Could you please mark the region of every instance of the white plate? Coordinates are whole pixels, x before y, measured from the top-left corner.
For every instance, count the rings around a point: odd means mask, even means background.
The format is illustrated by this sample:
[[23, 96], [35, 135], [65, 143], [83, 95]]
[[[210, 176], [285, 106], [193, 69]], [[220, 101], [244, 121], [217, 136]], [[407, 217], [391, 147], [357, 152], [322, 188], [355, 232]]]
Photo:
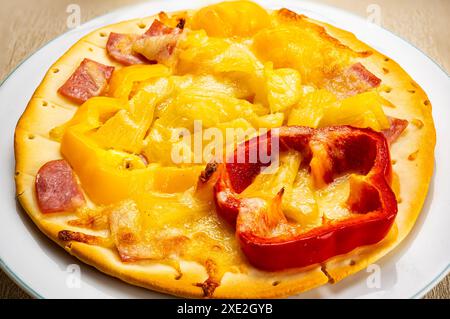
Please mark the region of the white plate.
[[[287, 7], [355, 33], [360, 39], [398, 62], [424, 89], [431, 100], [437, 133], [436, 164], [435, 173], [424, 208], [412, 232], [403, 243], [390, 254], [378, 262], [380, 285], [373, 285], [372, 273], [362, 271], [335, 285], [327, 285], [298, 296], [304, 298], [420, 298], [450, 271], [450, 199], [450, 148], [446, 142], [450, 135], [450, 81], [448, 75], [423, 53], [395, 35], [358, 17], [334, 8], [301, 1], [258, 1], [268, 8]], [[44, 298], [164, 298], [168, 296], [132, 286], [105, 275], [70, 256], [55, 244], [42, 235], [15, 200], [13, 135], [15, 126], [28, 101], [50, 65], [75, 42], [87, 33], [105, 25], [124, 20], [154, 14], [162, 10], [169, 11], [187, 9], [184, 1], [170, 1], [152, 2], [125, 8], [93, 20], [57, 38], [35, 53], [20, 65], [4, 82], [0, 88], [0, 153], [3, 157], [0, 166], [0, 202], [1, 206], [0, 237], [0, 263], [5, 272], [32, 296]], [[213, 1], [190, 0], [188, 6], [193, 8], [201, 6]], [[76, 285], [78, 276], [74, 272], [73, 264], [80, 265], [80, 284]]]

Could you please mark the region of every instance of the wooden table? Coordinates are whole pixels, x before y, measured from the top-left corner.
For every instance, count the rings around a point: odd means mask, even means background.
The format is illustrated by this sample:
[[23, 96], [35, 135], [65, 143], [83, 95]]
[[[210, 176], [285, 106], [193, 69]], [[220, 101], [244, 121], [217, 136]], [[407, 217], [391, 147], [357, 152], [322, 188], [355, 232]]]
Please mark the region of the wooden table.
[[[113, 0], [103, 1], [81, 0], [3, 0], [0, 15], [0, 33], [2, 37], [0, 52], [0, 79], [4, 78], [25, 58], [49, 41], [67, 30], [66, 22], [68, 15], [66, 11], [68, 4], [77, 3], [81, 9], [81, 21], [83, 22], [123, 6], [141, 2], [143, 0]], [[427, 54], [449, 72], [450, 66], [450, 32], [447, 20], [450, 15], [450, 1], [445, 0], [318, 0], [321, 2], [336, 6], [366, 17], [373, 12], [373, 4], [379, 5], [381, 15], [381, 22], [383, 26], [409, 41]], [[0, 298], [30, 298], [1, 271], [0, 270]], [[427, 298], [450, 298], [450, 276], [448, 276], [425, 297]]]

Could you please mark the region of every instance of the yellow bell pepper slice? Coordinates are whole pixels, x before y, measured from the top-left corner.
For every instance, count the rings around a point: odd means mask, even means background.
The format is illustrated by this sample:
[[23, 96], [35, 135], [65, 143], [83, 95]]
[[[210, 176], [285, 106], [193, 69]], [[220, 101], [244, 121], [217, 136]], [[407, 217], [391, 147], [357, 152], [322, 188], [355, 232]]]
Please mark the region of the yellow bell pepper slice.
[[234, 1], [230, 2], [223, 2], [205, 7], [199, 10], [194, 16], [192, 20], [192, 25], [193, 29], [203, 29], [207, 32], [209, 36], [225, 37], [236, 36], [250, 36], [259, 30], [270, 25], [270, 17], [266, 10], [255, 3], [248, 1]]
[[79, 108], [72, 119], [68, 123], [64, 124], [68, 127], [83, 123], [93, 128], [97, 127], [103, 124], [104, 121], [112, 115], [121, 109], [125, 108], [123, 101], [114, 98], [106, 97], [93, 97], [88, 100], [83, 104]]
[[[116, 150], [108, 150], [101, 148], [92, 136], [98, 127], [102, 127], [103, 119], [114, 114], [121, 114], [128, 109], [130, 118], [141, 116], [144, 111], [132, 103], [123, 105], [120, 100], [109, 98], [91, 99], [82, 105], [72, 120], [68, 122], [61, 143], [61, 152], [76, 172], [84, 189], [92, 201], [98, 204], [110, 204], [136, 196], [141, 193], [150, 191], [171, 192], [183, 191], [194, 186], [201, 171], [201, 167], [178, 168], [174, 167], [166, 168], [156, 164], [146, 165], [140, 156]], [[146, 100], [142, 95], [135, 98]]]
[[106, 97], [93, 97], [80, 106], [71, 120], [63, 124], [52, 129], [50, 133], [51, 138], [60, 142], [67, 128], [80, 123], [84, 123], [92, 128], [100, 127], [106, 120], [124, 107], [123, 101], [114, 98]]
[[162, 77], [170, 75], [170, 69], [164, 65], [158, 64], [152, 65], [134, 65], [126, 67], [114, 72], [109, 84], [109, 89], [108, 94], [112, 97], [129, 100], [128, 99], [133, 89], [134, 83], [139, 82], [146, 81], [152, 78]]
[[139, 156], [124, 153], [104, 150], [100, 148], [90, 139], [83, 135], [85, 127], [81, 126], [76, 126], [68, 129], [64, 135], [61, 145], [61, 152], [71, 165], [80, 179], [83, 188], [91, 199], [98, 204], [109, 204], [131, 197], [134, 193], [149, 191], [152, 185], [152, 169], [134, 169], [130, 170], [126, 167], [136, 166], [145, 167], [143, 162], [139, 163]]

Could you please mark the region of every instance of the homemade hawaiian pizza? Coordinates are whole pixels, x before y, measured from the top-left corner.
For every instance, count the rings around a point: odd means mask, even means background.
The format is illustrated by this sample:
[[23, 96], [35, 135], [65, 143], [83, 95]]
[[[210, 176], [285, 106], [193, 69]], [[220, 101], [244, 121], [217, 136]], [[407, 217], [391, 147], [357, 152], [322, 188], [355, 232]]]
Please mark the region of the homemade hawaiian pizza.
[[[31, 99], [15, 130], [16, 184], [18, 200], [40, 230], [74, 256], [105, 273], [134, 285], [184, 297], [247, 298], [283, 297], [341, 280], [375, 262], [397, 246], [411, 230], [424, 202], [433, 170], [435, 135], [430, 103], [425, 93], [397, 63], [358, 40], [353, 34], [285, 9], [269, 11], [252, 2], [238, 1], [218, 3], [195, 11], [166, 13], [107, 26], [88, 34], [67, 51], [50, 69]], [[251, 153], [266, 149], [266, 157], [258, 155], [250, 161]], [[244, 161], [237, 160], [242, 149]]]

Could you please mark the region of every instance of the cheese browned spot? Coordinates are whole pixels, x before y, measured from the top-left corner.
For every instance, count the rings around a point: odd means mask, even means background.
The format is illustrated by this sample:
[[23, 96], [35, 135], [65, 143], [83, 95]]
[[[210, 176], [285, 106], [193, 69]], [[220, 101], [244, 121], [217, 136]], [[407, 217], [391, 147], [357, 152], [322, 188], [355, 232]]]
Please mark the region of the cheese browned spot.
[[93, 235], [89, 235], [84, 233], [67, 230], [63, 230], [58, 233], [58, 239], [65, 242], [72, 241], [80, 242], [88, 244], [99, 244], [102, 240], [98, 237]]

